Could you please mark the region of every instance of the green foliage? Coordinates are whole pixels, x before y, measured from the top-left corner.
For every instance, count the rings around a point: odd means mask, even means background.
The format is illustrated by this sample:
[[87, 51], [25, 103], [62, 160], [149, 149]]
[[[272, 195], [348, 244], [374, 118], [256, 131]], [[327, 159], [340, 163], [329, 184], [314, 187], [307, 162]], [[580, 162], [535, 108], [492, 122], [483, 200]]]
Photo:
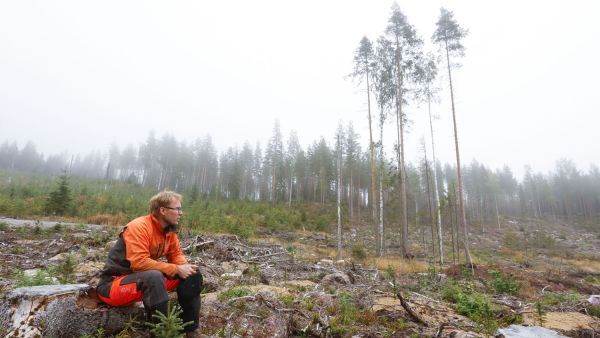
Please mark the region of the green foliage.
[[116, 335], [115, 334], [115, 338], [130, 338], [137, 337], [137, 333], [142, 325], [142, 323], [138, 321], [132, 316], [130, 316], [129, 320], [125, 323], [125, 327]]
[[56, 284], [52, 279], [49, 273], [42, 270], [38, 270], [34, 276], [27, 276], [21, 271], [17, 272], [14, 277], [17, 281], [16, 287], [26, 287], [30, 286], [49, 285]]
[[69, 178], [65, 173], [59, 177], [58, 185], [54, 191], [50, 192], [46, 205], [46, 210], [47, 214], [62, 215], [69, 209], [69, 205], [72, 199], [71, 192], [69, 185]]
[[367, 257], [367, 253], [364, 245], [362, 244], [356, 243], [358, 244], [354, 244], [351, 248], [351, 255], [354, 259], [361, 260], [365, 259]]
[[506, 294], [515, 295], [519, 292], [521, 287], [521, 283], [512, 276], [508, 276], [498, 271], [490, 270], [489, 272], [492, 277], [490, 284], [497, 294]]
[[591, 316], [600, 317], [600, 305], [591, 305], [587, 307], [587, 311]]
[[99, 328], [95, 333], [91, 334], [85, 334], [80, 338], [103, 338], [105, 337], [105, 333], [103, 328]]
[[62, 224], [59, 222], [55, 224], [52, 229], [55, 233], [59, 233], [63, 232], [64, 228]]
[[68, 253], [61, 262], [56, 265], [52, 266], [48, 269], [50, 273], [58, 278], [61, 283], [71, 283], [70, 276], [74, 271], [78, 263], [76, 259], [72, 254]]
[[233, 287], [223, 292], [218, 295], [218, 299], [222, 301], [223, 301], [235, 298], [247, 296], [252, 294], [252, 292], [250, 289], [241, 287]]
[[463, 292], [461, 287], [456, 284], [452, 283], [449, 283], [446, 287], [441, 290], [442, 299], [453, 303], [457, 303], [459, 298], [459, 294]]
[[8, 229], [8, 224], [4, 222], [0, 222], [0, 231], [4, 231]]
[[287, 307], [288, 307], [292, 306], [295, 300], [295, 298], [293, 295], [289, 294], [284, 294], [279, 297], [279, 298], [282, 303]]
[[596, 276], [592, 275], [587, 275], [583, 280], [588, 283], [596, 285], [600, 285], [600, 278]]
[[504, 235], [503, 240], [503, 244], [507, 247], [513, 249], [517, 249], [521, 247], [522, 239], [513, 231], [508, 230]]
[[541, 297], [540, 301], [542, 305], [552, 306], [561, 304], [567, 302], [577, 302], [583, 299], [584, 297], [583, 295], [573, 292], [550, 292], [545, 294]]
[[314, 300], [310, 297], [305, 297], [302, 299], [303, 303], [302, 304], [304, 308], [308, 311], [312, 311], [315, 305], [315, 304]]
[[337, 306], [338, 306], [340, 322], [346, 325], [351, 323], [355, 321], [356, 317], [357, 310], [353, 302], [352, 296], [346, 292], [342, 292], [338, 295]]
[[340, 324], [339, 319], [335, 318], [330, 319], [329, 324], [329, 333], [334, 337], [340, 337], [347, 336], [348, 334], [348, 328]]
[[158, 338], [180, 338], [184, 337], [183, 331], [185, 327], [193, 323], [194, 322], [186, 322], [185, 324], [179, 316], [182, 312], [182, 311], [178, 304], [169, 303], [168, 312], [166, 315], [158, 311], [152, 315], [159, 322], [155, 323], [148, 323], [151, 332]]
[[545, 318], [546, 310], [545, 312], [544, 306], [540, 300], [537, 300], [535, 304], [535, 312], [536, 320], [538, 321], [538, 325], [542, 327], [544, 326]]
[[[0, 214], [7, 214], [22, 218], [32, 218], [50, 214], [75, 216], [76, 222], [95, 223], [98, 217], [113, 215], [112, 223], [119, 219], [122, 226], [126, 221], [147, 213], [147, 201], [157, 191], [152, 187], [145, 187], [135, 184], [117, 181], [111, 182], [110, 189], [105, 190], [105, 181], [86, 178], [61, 176], [58, 182], [48, 177], [10, 173], [11, 183], [6, 185], [8, 173], [0, 171]], [[235, 234], [242, 238], [250, 238], [260, 229], [271, 231], [301, 229], [322, 231], [326, 230], [335, 218], [335, 212], [327, 205], [304, 204], [296, 208], [289, 208], [285, 205], [273, 204], [267, 202], [240, 200], [210, 200], [201, 195], [195, 200], [184, 200], [185, 215], [180, 224], [182, 229]], [[20, 198], [24, 194], [29, 197]]]
[[462, 287], [453, 283], [451, 283], [442, 290], [442, 298], [455, 304], [456, 309], [459, 314], [467, 316], [479, 324], [481, 329], [489, 333], [494, 332], [498, 325], [495, 320], [496, 313], [496, 309], [486, 295], [477, 292], [473, 290], [467, 285], [466, 287]]
[[532, 237], [531, 236], [530, 242], [533, 247], [544, 249], [554, 249], [558, 246], [556, 241], [552, 236], [542, 232], [535, 232]]
[[382, 273], [383, 278], [388, 281], [395, 281], [395, 272], [394, 268], [390, 265], [388, 265], [388, 267]]

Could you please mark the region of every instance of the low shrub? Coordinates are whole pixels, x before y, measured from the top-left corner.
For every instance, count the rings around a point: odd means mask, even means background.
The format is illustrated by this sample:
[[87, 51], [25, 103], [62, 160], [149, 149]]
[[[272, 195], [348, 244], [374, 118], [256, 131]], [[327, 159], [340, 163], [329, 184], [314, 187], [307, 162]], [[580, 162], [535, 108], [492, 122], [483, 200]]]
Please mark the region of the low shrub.
[[218, 295], [218, 299], [221, 301], [247, 296], [252, 294], [252, 292], [250, 289], [241, 287], [233, 287], [223, 292]]
[[365, 259], [367, 257], [367, 253], [364, 245], [362, 244], [354, 244], [351, 248], [351, 255], [354, 259], [361, 260]]
[[356, 316], [357, 310], [353, 302], [352, 296], [346, 292], [341, 292], [338, 297], [337, 306], [339, 313], [340, 322], [346, 325], [351, 323], [356, 320]]
[[459, 314], [469, 317], [474, 321], [479, 324], [481, 330], [491, 334], [497, 329], [498, 325], [495, 318], [496, 316], [496, 309], [486, 295], [472, 290], [467, 286], [463, 288], [458, 285], [452, 283], [442, 290], [442, 298], [455, 304], [456, 309]]
[[547, 305], [552, 306], [561, 304], [567, 302], [576, 302], [581, 300], [585, 297], [583, 295], [573, 292], [551, 292], [543, 294], [540, 301], [542, 305]]
[[53, 279], [48, 272], [42, 270], [38, 270], [34, 276], [29, 276], [25, 275], [22, 271], [16, 273], [15, 278], [17, 281], [16, 287], [24, 287], [44, 285], [49, 285], [56, 284]]
[[150, 330], [156, 338], [180, 338], [184, 337], [183, 330], [186, 326], [193, 323], [192, 321], [184, 323], [180, 316], [182, 311], [178, 304], [173, 304], [169, 303], [168, 313], [166, 315], [158, 311], [152, 316], [159, 322], [155, 323], [148, 323]]
[[492, 277], [490, 284], [497, 294], [506, 294], [515, 295], [519, 292], [521, 287], [521, 282], [517, 281], [515, 277], [506, 275], [498, 271], [490, 270], [489, 272]]

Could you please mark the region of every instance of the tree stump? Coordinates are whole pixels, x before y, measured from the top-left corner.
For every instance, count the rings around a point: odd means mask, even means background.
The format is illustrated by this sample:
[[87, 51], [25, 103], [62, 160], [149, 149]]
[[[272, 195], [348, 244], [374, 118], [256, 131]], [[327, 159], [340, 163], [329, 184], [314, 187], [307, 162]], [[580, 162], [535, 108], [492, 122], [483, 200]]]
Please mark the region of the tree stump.
[[11, 290], [0, 303], [0, 336], [11, 337], [80, 337], [86, 334], [94, 334], [101, 328], [108, 334], [119, 333], [131, 318], [143, 322], [144, 314], [144, 309], [138, 306], [123, 307], [117, 308], [104, 305], [97, 298], [94, 289], [86, 284], [70, 284], [68, 285], [53, 285], [24, 287]]

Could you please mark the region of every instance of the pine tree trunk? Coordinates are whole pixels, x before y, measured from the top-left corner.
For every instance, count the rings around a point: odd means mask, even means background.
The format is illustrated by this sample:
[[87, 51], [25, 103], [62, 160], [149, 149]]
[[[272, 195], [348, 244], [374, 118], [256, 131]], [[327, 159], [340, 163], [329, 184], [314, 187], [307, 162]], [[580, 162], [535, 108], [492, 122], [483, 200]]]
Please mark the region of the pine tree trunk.
[[[432, 202], [432, 198], [431, 194], [430, 183], [429, 169], [427, 159], [426, 151], [424, 151], [425, 157], [425, 167], [426, 175], [427, 199], [430, 219], [431, 229], [431, 246], [432, 262], [436, 261], [435, 260], [435, 233], [436, 235]], [[425, 142], [423, 145], [425, 150]]]
[[[372, 210], [372, 220], [373, 224], [376, 224], [377, 217], [376, 200], [376, 180], [375, 161], [375, 157], [372, 128], [372, 121], [370, 105], [370, 91], [369, 78], [369, 74], [367, 71], [366, 78], [367, 87], [368, 111], [369, 133], [369, 137], [371, 168], [371, 191], [369, 195], [369, 198]], [[378, 255], [382, 254], [381, 253], [381, 249], [378, 245], [376, 249]], [[378, 233], [377, 229], [375, 233]], [[377, 238], [377, 244], [379, 241]]]
[[[337, 184], [337, 229], [338, 243], [337, 260], [341, 260], [342, 256], [342, 234], [341, 211], [341, 191], [342, 187], [341, 166], [341, 149], [339, 149], [338, 160]], [[339, 143], [339, 137], [338, 140]]]
[[437, 181], [437, 166], [435, 148], [434, 136], [432, 119], [431, 110], [431, 106], [430, 104], [431, 100], [428, 95], [428, 108], [430, 127], [431, 139], [432, 147], [433, 167], [434, 191], [435, 205], [437, 212], [437, 227], [438, 235], [437, 233], [438, 241], [439, 255], [439, 259], [440, 267], [442, 266], [444, 261], [443, 248], [442, 230], [441, 219], [441, 210], [440, 206], [439, 193]]
[[497, 197], [497, 195], [494, 196], [495, 200], [495, 202], [496, 218], [499, 232], [501, 229], [501, 227], [499, 213]]
[[466, 215], [464, 205], [464, 200], [462, 179], [459, 148], [456, 116], [453, 92], [453, 88], [449, 55], [449, 48], [446, 40], [445, 46], [450, 89], [453, 118], [453, 123], [455, 147], [457, 164], [458, 192], [458, 203], [460, 214], [460, 222], [463, 234], [463, 245], [465, 253], [466, 264], [473, 267], [472, 259], [470, 253], [469, 246], [468, 231], [466, 219]]
[[385, 252], [384, 226], [384, 212], [383, 189], [383, 165], [384, 167], [383, 158], [383, 125], [380, 128], [380, 140], [379, 165], [379, 228], [378, 232], [379, 242], [380, 251], [379, 256], [382, 256]]
[[288, 204], [288, 208], [291, 208], [292, 195], [293, 191], [293, 176], [294, 175], [290, 174], [289, 189], [289, 195]]
[[[398, 46], [396, 49], [396, 56], [397, 86], [396, 109], [398, 141], [398, 165], [400, 176], [401, 209], [401, 232], [402, 236], [401, 243], [401, 252], [404, 257], [410, 257], [411, 255], [408, 248], [408, 225], [407, 204], [406, 181], [405, 163], [404, 156], [403, 125], [402, 102], [403, 97], [402, 88], [403, 80], [402, 82], [401, 61], [401, 54]], [[399, 45], [398, 37], [396, 37], [396, 46]]]

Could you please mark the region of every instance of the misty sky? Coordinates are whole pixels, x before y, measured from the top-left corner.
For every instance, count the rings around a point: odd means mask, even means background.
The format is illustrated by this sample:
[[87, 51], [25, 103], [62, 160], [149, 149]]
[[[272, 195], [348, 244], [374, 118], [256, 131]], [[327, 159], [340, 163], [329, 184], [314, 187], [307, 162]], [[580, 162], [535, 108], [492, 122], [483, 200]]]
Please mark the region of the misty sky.
[[[86, 153], [94, 149], [107, 150], [110, 143], [139, 145], [153, 129], [158, 136], [169, 132], [181, 140], [191, 141], [210, 133], [219, 149], [259, 140], [264, 147], [278, 118], [285, 136], [295, 128], [304, 147], [323, 136], [332, 144], [338, 121], [353, 122], [365, 148], [368, 134], [365, 94], [347, 76], [352, 70], [353, 53], [364, 34], [374, 41], [384, 31], [393, 1], [96, 1], [18, 1], [0, 1], [0, 142], [16, 140], [21, 148], [30, 139], [43, 153]], [[397, 3], [426, 43], [425, 49], [438, 50], [430, 42], [441, 5], [453, 11], [458, 22], [470, 31], [461, 68], [453, 72], [463, 165], [474, 159], [495, 169], [507, 164], [519, 175], [527, 164], [541, 173], [553, 169], [558, 158], [572, 159], [583, 171], [600, 162], [600, 107], [597, 82], [600, 78], [600, 25], [596, 18], [600, 10], [600, 1], [425, 1], [411, 0]], [[434, 105], [437, 155], [444, 162], [454, 161], [450, 106], [445, 76], [440, 77], [437, 85], [444, 88], [441, 101]], [[426, 105], [411, 104], [406, 111], [411, 122], [407, 137], [407, 158], [413, 163], [420, 155], [418, 140], [429, 135], [426, 120]], [[390, 145], [395, 136], [391, 118], [383, 140]]]

